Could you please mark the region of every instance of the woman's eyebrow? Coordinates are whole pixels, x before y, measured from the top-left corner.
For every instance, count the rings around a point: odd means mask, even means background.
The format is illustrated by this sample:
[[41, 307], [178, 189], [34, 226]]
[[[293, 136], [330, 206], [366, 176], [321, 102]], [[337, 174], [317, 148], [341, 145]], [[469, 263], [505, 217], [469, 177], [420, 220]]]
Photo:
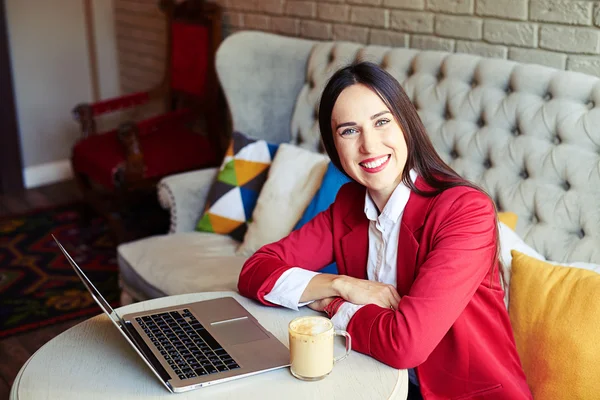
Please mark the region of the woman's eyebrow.
[[336, 130], [337, 130], [342, 127], [353, 126], [357, 124], [354, 122], [346, 122], [341, 124], [340, 124], [336, 126]]
[[386, 110], [383, 111], [378, 113], [370, 117], [371, 120], [376, 119], [378, 117], [387, 113], [390, 113], [390, 111]]
[[[336, 126], [336, 130], [342, 127], [353, 126], [357, 124], [354, 122], [346, 122]], [[382, 115], [389, 113], [391, 112], [387, 110], [384, 110], [370, 117], [371, 120], [375, 119]]]

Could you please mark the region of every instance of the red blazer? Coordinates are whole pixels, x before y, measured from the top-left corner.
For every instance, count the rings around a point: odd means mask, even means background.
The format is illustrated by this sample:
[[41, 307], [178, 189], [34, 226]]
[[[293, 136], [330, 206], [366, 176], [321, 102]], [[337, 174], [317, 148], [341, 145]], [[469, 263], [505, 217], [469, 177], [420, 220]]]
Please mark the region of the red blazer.
[[[496, 256], [497, 225], [493, 204], [485, 194], [468, 187], [455, 187], [429, 199], [412, 192], [403, 214], [399, 236], [397, 267], [397, 289], [402, 298], [396, 311], [370, 304], [363, 307], [352, 317], [347, 329], [353, 340], [353, 350], [367, 354], [395, 368], [404, 369], [415, 367], [424, 399], [506, 399], [515, 400], [532, 398], [517, 352], [497, 268], [491, 268]], [[334, 203], [308, 223], [282, 240], [263, 247], [247, 260], [241, 272], [238, 287], [241, 294], [258, 300], [266, 305], [274, 305], [264, 299], [284, 271], [295, 266], [315, 271], [336, 260], [339, 273], [367, 280], [368, 234], [369, 222], [364, 213], [365, 188], [355, 183], [348, 183], [341, 188]], [[415, 183], [421, 189], [430, 189], [420, 176]]]

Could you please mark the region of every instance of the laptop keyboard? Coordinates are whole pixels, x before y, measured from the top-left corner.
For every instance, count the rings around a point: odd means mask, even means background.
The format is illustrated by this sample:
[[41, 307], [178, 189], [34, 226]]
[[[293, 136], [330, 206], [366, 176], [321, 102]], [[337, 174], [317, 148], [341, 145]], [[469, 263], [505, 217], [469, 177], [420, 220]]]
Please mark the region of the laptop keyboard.
[[241, 368], [237, 363], [191, 313], [187, 308], [183, 312], [175, 311], [156, 314], [135, 318], [138, 323], [170, 366], [175, 374], [182, 380]]

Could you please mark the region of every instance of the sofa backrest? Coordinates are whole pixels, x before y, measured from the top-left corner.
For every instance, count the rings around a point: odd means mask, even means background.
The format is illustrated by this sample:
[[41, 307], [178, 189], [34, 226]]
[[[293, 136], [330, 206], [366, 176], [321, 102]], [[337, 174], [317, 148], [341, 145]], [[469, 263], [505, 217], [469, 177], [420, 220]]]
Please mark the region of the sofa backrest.
[[321, 149], [317, 117], [319, 97], [328, 79], [339, 67], [357, 60], [368, 60], [380, 65], [397, 78], [417, 108], [434, 145], [444, 160], [462, 176], [482, 186], [492, 197], [500, 210], [515, 212], [519, 217], [517, 232], [531, 245], [548, 259], [556, 261], [582, 261], [600, 263], [600, 79], [579, 73], [471, 55], [335, 42], [316, 42], [256, 32], [242, 32], [229, 37], [218, 52], [217, 66], [233, 117], [234, 128], [257, 137], [287, 141], [317, 151]]

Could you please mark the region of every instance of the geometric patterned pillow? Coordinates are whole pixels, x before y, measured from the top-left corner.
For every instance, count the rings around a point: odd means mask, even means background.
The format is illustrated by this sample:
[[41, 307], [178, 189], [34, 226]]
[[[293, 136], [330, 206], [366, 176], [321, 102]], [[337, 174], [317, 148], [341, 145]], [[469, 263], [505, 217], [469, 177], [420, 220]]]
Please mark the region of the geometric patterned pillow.
[[261, 189], [267, 178], [268, 171], [274, 156], [279, 146], [265, 141], [250, 138], [238, 132], [233, 132], [231, 141], [217, 176], [210, 189], [204, 213], [196, 225], [196, 231], [208, 232], [228, 235], [242, 243]]

